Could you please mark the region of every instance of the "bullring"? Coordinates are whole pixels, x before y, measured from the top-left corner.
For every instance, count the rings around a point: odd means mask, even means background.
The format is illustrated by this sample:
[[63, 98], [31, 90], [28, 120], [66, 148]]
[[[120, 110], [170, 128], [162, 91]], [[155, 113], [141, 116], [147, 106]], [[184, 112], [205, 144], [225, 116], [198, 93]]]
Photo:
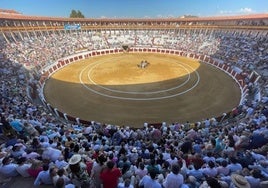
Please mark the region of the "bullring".
[[[55, 174], [54, 164], [60, 169], [58, 160], [64, 159], [65, 164], [73, 165], [71, 155], [77, 152], [86, 163], [95, 162], [97, 151], [107, 157], [111, 153], [118, 157], [119, 168], [125, 152], [134, 168], [139, 168], [137, 154], [146, 165], [154, 161], [152, 157], [159, 163], [161, 154], [165, 155], [164, 161], [172, 163], [173, 157], [179, 161], [196, 158], [196, 154], [202, 155], [202, 162], [207, 163], [211, 152], [218, 159], [227, 157], [227, 163], [230, 167], [236, 159], [246, 169], [257, 168], [256, 161], [261, 163], [267, 152], [267, 66], [267, 15], [256, 15], [227, 17], [159, 19], [95, 19], [75, 19], [29, 16], [12, 13], [1, 14], [1, 41], [3, 45], [1, 59], [1, 126], [5, 140], [1, 146], [1, 156], [5, 156], [4, 164], [0, 166], [2, 176], [7, 162], [12, 162], [5, 154], [11, 152], [14, 157], [17, 153], [18, 145], [23, 145], [28, 151], [22, 155], [29, 157], [37, 154], [47, 169], [47, 161], [51, 161], [51, 168]], [[158, 119], [149, 114], [136, 114], [141, 119], [135, 124], [130, 117], [120, 122], [112, 108], [106, 111], [111, 115], [106, 119], [101, 119], [91, 116], [82, 116], [69, 111], [52, 101], [63, 99], [68, 103], [75, 98], [82, 98], [78, 93], [87, 93], [83, 100], [92, 102], [96, 101], [96, 105], [91, 103], [83, 103], [71, 106], [75, 110], [84, 105], [92, 109], [91, 114], [105, 111], [104, 105], [123, 104], [128, 107], [123, 109], [131, 114], [131, 105], [124, 103], [141, 104], [145, 102], [149, 105], [137, 105], [135, 109], [150, 112], [158, 108], [160, 102], [172, 101], [165, 106], [185, 110], [190, 104], [175, 105], [175, 101], [186, 101], [184, 97], [189, 94], [196, 96], [202, 93], [205, 86], [208, 91], [200, 101], [210, 105], [214, 95], [210, 96], [217, 87], [207, 87], [212, 83], [220, 85], [219, 89], [223, 95], [236, 95], [234, 105], [213, 114], [205, 114], [206, 108], [197, 113], [201, 117], [180, 119], [180, 111], [170, 117], [160, 114]], [[30, 188], [33, 184], [33, 178], [27, 179], [16, 176], [6, 185], [14, 188], [28, 180]], [[64, 30], [66, 24], [81, 25], [79, 30]], [[228, 184], [233, 179], [230, 171], [228, 181], [222, 177], [216, 177]], [[63, 84], [64, 89], [73, 88], [62, 93], [58, 91], [60, 85], [56, 83]], [[55, 90], [56, 97], [48, 97], [47, 90]], [[216, 140], [221, 146], [220, 151], [212, 147]], [[209, 82], [203, 82], [204, 74], [210, 76]], [[24, 160], [20, 158], [13, 165], [21, 164]], [[203, 178], [195, 183], [201, 184], [206, 182]], [[254, 154], [260, 154], [263, 158], [258, 160]], [[186, 171], [190, 174], [191, 166], [187, 166]], [[123, 74], [123, 80], [119, 80], [118, 74]], [[226, 79], [231, 82], [225, 88]], [[67, 94], [71, 94], [71, 98], [64, 99]], [[38, 164], [27, 159], [33, 166]], [[162, 70], [155, 75], [157, 67]], [[215, 164], [219, 167], [221, 163], [216, 160]], [[96, 97], [102, 97], [100, 104]], [[140, 62], [149, 62], [146, 66]], [[162, 81], [160, 74], [166, 77]], [[212, 99], [208, 103], [204, 98]], [[189, 183], [185, 175], [185, 184]], [[67, 71], [67, 76], [60, 71]], [[207, 168], [203, 166], [204, 175]], [[165, 170], [163, 165], [160, 172]], [[82, 64], [87, 66], [78, 68]], [[226, 103], [233, 100], [229, 98]], [[260, 180], [265, 182], [265, 177]], [[180, 91], [184, 87], [189, 88]]]

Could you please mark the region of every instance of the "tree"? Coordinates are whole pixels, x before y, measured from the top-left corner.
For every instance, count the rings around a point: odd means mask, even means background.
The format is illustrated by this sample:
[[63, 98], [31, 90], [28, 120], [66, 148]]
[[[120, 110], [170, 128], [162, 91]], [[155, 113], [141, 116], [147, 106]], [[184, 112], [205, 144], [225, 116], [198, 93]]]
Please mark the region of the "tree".
[[70, 16], [70, 18], [85, 18], [85, 17], [81, 12], [80, 10], [76, 11], [77, 10], [72, 10]]
[[74, 10], [72, 10], [70, 16], [70, 18], [76, 18], [77, 14], [78, 13]]
[[84, 18], [85, 16], [81, 13], [82, 12], [78, 10], [77, 13], [77, 17], [80, 18]]

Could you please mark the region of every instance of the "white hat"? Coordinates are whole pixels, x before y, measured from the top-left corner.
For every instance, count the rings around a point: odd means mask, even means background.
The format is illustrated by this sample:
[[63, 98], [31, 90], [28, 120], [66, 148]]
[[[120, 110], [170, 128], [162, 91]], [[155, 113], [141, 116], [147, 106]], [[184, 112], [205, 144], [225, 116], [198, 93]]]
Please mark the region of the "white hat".
[[231, 177], [232, 182], [239, 188], [250, 188], [250, 185], [248, 181], [242, 176], [238, 174], [232, 174]]
[[46, 115], [46, 112], [42, 112], [44, 113], [41, 113], [41, 117], [42, 116]]
[[157, 178], [159, 182], [163, 182], [164, 178], [163, 174], [159, 174]]
[[78, 133], [77, 136], [78, 138], [82, 138], [83, 136], [83, 134], [82, 133]]
[[8, 152], [12, 150], [13, 148], [13, 146], [9, 146], [3, 149], [4, 152]]
[[133, 153], [137, 153], [137, 148], [135, 147], [131, 150]]
[[70, 158], [69, 163], [71, 165], [73, 165], [79, 163], [81, 160], [81, 155], [79, 154], [75, 154]]
[[196, 178], [195, 177], [190, 175], [188, 178], [189, 182], [192, 183], [196, 183]]

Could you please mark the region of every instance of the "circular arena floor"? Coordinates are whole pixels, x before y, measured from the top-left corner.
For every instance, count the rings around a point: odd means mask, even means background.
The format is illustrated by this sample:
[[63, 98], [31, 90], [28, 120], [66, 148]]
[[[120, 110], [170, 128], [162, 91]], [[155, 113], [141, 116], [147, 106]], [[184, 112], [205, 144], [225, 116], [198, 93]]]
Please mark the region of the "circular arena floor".
[[[144, 122], [153, 123], [160, 123], [164, 121], [168, 123], [177, 122], [195, 122], [208, 118], [220, 116], [222, 113], [227, 112], [239, 104], [240, 98], [240, 91], [238, 86], [232, 78], [223, 72], [210, 65], [191, 59], [174, 55], [143, 53], [125, 53], [119, 54], [99, 56], [73, 63], [54, 73], [47, 81], [44, 88], [44, 94], [47, 101], [55, 108], [70, 115], [81, 119], [123, 126], [124, 125], [138, 128], [143, 126]], [[142, 61], [147, 61], [149, 64], [144, 68], [140, 67]]]

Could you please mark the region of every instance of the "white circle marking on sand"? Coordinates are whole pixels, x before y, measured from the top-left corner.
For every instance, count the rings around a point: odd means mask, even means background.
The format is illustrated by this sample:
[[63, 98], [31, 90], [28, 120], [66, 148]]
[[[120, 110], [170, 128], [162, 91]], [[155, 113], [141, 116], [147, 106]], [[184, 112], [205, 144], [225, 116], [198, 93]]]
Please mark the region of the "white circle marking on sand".
[[[186, 93], [190, 91], [196, 87], [199, 84], [200, 80], [200, 76], [198, 72], [188, 65], [184, 63], [180, 62], [177, 62], [182, 64], [188, 67], [195, 73], [197, 77], [197, 81], [196, 82], [193, 86], [188, 89], [178, 93], [172, 95], [168, 95], [160, 97], [154, 97], [140, 98], [126, 97], [122, 97], [105, 94], [95, 90], [91, 88], [84, 83], [82, 79], [82, 76], [84, 72], [88, 67], [92, 65], [92, 64], [91, 64], [87, 66], [80, 72], [79, 77], [80, 83], [88, 90], [96, 94], [106, 97], [123, 100], [145, 101], [148, 100], [158, 100], [170, 98], [178, 96]], [[103, 63], [107, 61], [97, 61], [93, 63], [94, 64]], [[118, 58], [114, 58], [112, 59], [116, 59]], [[111, 60], [110, 58], [109, 61]]]
[[[102, 62], [98, 64], [96, 64], [90, 68], [90, 70], [88, 72], [88, 78], [90, 81], [91, 82], [98, 87], [106, 90], [109, 91], [117, 93], [132, 94], [154, 94], [161, 93], [174, 90], [179, 88], [185, 85], [186, 84], [187, 84], [191, 77], [190, 75], [190, 71], [186, 68], [177, 62], [179, 65], [181, 67], [186, 71], [188, 76], [186, 80], [181, 84], [175, 87], [174, 87], [167, 89], [160, 90], [156, 91], [146, 92], [147, 91], [142, 92], [128, 91], [124, 91], [112, 89], [102, 86], [97, 83], [93, 80], [91, 79], [90, 74], [93, 69], [98, 65], [106, 62]], [[166, 59], [165, 61], [167, 61]]]

